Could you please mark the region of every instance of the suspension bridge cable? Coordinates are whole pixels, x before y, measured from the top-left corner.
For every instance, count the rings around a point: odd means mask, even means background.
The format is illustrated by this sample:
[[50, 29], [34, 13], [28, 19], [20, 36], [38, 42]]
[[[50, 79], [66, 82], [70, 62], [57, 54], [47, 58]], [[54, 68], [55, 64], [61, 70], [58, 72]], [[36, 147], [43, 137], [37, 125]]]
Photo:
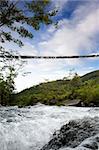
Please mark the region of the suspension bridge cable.
[[0, 55], [0, 58], [10, 58], [8, 59], [12, 58], [19, 59], [19, 58], [24, 59], [69, 59], [82, 58], [92, 58], [99, 57], [99, 54], [94, 54], [90, 55], [80, 55], [66, 56], [35, 56], [29, 55], [31, 56], [23, 55]]

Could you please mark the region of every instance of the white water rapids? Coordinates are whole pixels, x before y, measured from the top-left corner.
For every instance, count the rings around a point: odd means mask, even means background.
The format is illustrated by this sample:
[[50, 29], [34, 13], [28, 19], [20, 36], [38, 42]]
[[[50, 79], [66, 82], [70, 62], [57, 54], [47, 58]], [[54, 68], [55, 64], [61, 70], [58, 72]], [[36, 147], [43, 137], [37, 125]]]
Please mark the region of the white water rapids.
[[73, 107], [69, 107], [61, 106], [63, 107], [54, 106], [50, 106], [40, 105], [40, 104], [35, 106], [23, 108], [13, 107], [0, 107], [0, 150], [38, 150], [44, 146], [51, 138], [54, 132], [55, 131], [61, 128], [61, 126], [67, 123], [71, 120], [79, 119], [85, 117], [95, 117], [95, 116], [99, 117], [99, 107], [95, 108], [87, 108]]

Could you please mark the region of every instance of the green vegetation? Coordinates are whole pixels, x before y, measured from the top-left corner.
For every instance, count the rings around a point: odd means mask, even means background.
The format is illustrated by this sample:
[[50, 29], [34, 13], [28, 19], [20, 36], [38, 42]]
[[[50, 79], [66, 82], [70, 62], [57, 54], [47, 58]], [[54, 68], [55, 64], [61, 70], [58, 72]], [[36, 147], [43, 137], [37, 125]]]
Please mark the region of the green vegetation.
[[[14, 93], [14, 81], [15, 75], [16, 77], [15, 70], [11, 67], [9, 67], [9, 74], [4, 78], [2, 74], [0, 74], [0, 104], [5, 106], [6, 105], [14, 105], [23, 106], [34, 105], [39, 102], [44, 104], [51, 105], [70, 105], [87, 106], [99, 106], [99, 70], [87, 74], [81, 77], [79, 77], [76, 73], [74, 76], [71, 80], [65, 79], [67, 80], [60, 80], [44, 83], [34, 86], [19, 93], [15, 94]], [[76, 103], [74, 102], [76, 99]]]
[[8, 69], [9, 73], [8, 71], [7, 76], [4, 76], [1, 72], [0, 75], [0, 104], [4, 106], [9, 105], [10, 105], [12, 100], [14, 97], [13, 93], [14, 95], [14, 87], [15, 87], [14, 83], [14, 79], [16, 75], [14, 68], [10, 66]]
[[[52, 17], [56, 15], [57, 11], [55, 9], [51, 9], [50, 4], [51, 6], [51, 1], [49, 0], [42, 0], [40, 1], [36, 0], [26, 1], [20, 2], [19, 0], [15, 1], [5, 0], [0, 0], [0, 42], [5, 43], [3, 42], [7, 42], [5, 41], [11, 42], [11, 41], [19, 45], [20, 47], [23, 46], [24, 42], [23, 44], [22, 38], [33, 38], [33, 32], [29, 31], [27, 28], [27, 26], [29, 26], [33, 29], [35, 30], [39, 30], [42, 24], [47, 25], [54, 23], [55, 24], [52, 18]], [[0, 52], [2, 55], [1, 51], [5, 52], [4, 54], [6, 54], [6, 51], [1, 45], [0, 48]], [[15, 38], [16, 33], [17, 34], [20, 36], [17, 38]], [[15, 33], [13, 36], [12, 32], [16, 32]], [[7, 30], [4, 29], [7, 28]], [[21, 36], [21, 40], [20, 38]]]
[[34, 86], [21, 92], [16, 94], [15, 96], [15, 100], [13, 101], [12, 101], [11, 105], [17, 105], [22, 106], [33, 105], [39, 102], [49, 105], [65, 105], [73, 103], [74, 100], [78, 101], [77, 105], [79, 105], [80, 107], [82, 102], [84, 106], [99, 106], [99, 70], [87, 74], [81, 77], [79, 77], [76, 73], [73, 78], [74, 79], [68, 80], [60, 80], [44, 83], [42, 83], [36, 86]]
[[[66, 79], [66, 76], [63, 80], [51, 81], [53, 82], [44, 83], [34, 86], [19, 93], [15, 94], [14, 93], [14, 80], [19, 70], [17, 70], [17, 65], [11, 65], [13, 61], [13, 59], [15, 63], [15, 59], [12, 57], [14, 54], [8, 51], [3, 47], [2, 48], [2, 43], [9, 42], [14, 42], [14, 43], [19, 45], [20, 47], [24, 45], [22, 38], [33, 38], [33, 33], [27, 29], [27, 26], [34, 30], [39, 30], [42, 24], [44, 25], [55, 24], [55, 22], [53, 22], [53, 18], [56, 14], [58, 12], [54, 9], [51, 9], [50, 4], [51, 4], [51, 0], [41, 0], [43, 1], [32, 0], [28, 2], [24, 1], [23, 5], [24, 6], [20, 7], [20, 1], [18, 1], [0, 0], [0, 43], [1, 41], [0, 50], [0, 55], [4, 57], [0, 60], [0, 104], [5, 106], [8, 105], [15, 105], [22, 106], [33, 105], [39, 102], [50, 105], [67, 105], [67, 103], [72, 103], [74, 99], [75, 100], [82, 102], [83, 102], [83, 105], [88, 106], [95, 105], [99, 106], [99, 70], [80, 77], [76, 74], [75, 74], [74, 78], [70, 80]], [[19, 38], [15, 38], [15, 34], [17, 34]], [[9, 59], [6, 57], [10, 55]], [[20, 63], [19, 67], [22, 65]], [[57, 22], [56, 25], [57, 27]], [[13, 35], [12, 32], [14, 33]]]
[[99, 80], [99, 70], [97, 70], [86, 74], [81, 77], [82, 81], [86, 81], [91, 79], [95, 79], [98, 78]]
[[[51, 0], [45, 0], [37, 1], [39, 0], [24, 1], [16, 0], [18, 1], [6, 0], [0, 0], [0, 104], [5, 106], [6, 105], [10, 105], [12, 104], [12, 100], [14, 100], [14, 80], [19, 71], [19, 69], [17, 68], [21, 68], [23, 63], [23, 61], [20, 65], [20, 56], [17, 60], [18, 61], [16, 65], [15, 61], [16, 62], [16, 59], [14, 58], [15, 52], [15, 50], [11, 50], [5, 49], [5, 48], [2, 43], [11, 42], [11, 44], [14, 43], [21, 47], [24, 45], [23, 39], [26, 38], [32, 39], [33, 37], [33, 31], [35, 30], [39, 30], [42, 25], [46, 25], [47, 26], [51, 24], [55, 24], [53, 25], [57, 26], [57, 24], [53, 19], [57, 12], [55, 9], [50, 7], [51, 5]], [[11, 64], [14, 63], [13, 65]]]

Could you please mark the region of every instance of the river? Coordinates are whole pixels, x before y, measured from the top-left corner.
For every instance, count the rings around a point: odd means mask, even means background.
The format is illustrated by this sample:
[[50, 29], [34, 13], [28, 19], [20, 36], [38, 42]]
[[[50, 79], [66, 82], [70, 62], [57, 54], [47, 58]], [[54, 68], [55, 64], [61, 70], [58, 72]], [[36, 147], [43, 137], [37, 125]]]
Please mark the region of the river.
[[[62, 126], [63, 125], [67, 123], [71, 120], [83, 119], [85, 117], [90, 118], [99, 117], [99, 107], [95, 108], [66, 107], [64, 106], [59, 107], [57, 106], [47, 106], [40, 104], [34, 106], [23, 108], [18, 108], [17, 106], [11, 107], [0, 107], [0, 150], [40, 150], [44, 145], [48, 143], [51, 138], [53, 138], [53, 133], [61, 128]], [[98, 123], [98, 118], [97, 121]], [[63, 147], [62, 150], [64, 149]]]

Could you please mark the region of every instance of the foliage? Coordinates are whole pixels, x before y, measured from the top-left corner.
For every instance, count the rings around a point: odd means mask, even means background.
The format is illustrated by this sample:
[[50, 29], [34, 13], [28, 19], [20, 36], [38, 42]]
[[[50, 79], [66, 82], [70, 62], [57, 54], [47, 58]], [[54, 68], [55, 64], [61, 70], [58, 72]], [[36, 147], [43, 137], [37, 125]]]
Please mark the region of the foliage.
[[[49, 0], [39, 0], [23, 1], [15, 0], [17, 1], [7, 0], [0, 0], [0, 58], [1, 56], [5, 59], [0, 59], [0, 64], [1, 62], [4, 63], [8, 57], [8, 56], [13, 58], [14, 60], [14, 52], [12, 56], [12, 54], [10, 51], [6, 50], [5, 49], [2, 45], [2, 43], [9, 42], [13, 42], [19, 45], [20, 47], [24, 45], [22, 38], [33, 38], [33, 32], [30, 31], [32, 30], [28, 30], [31, 28], [35, 30], [39, 30], [42, 24], [47, 25], [54, 23], [52, 17], [56, 15], [57, 11], [56, 10], [51, 8], [51, 1]], [[14, 51], [13, 49], [12, 51]]]
[[[94, 105], [99, 106], [99, 77], [93, 78], [93, 76], [88, 80], [86, 81], [82, 81], [82, 77], [80, 77], [76, 74], [71, 80], [60, 80], [44, 83], [34, 86], [19, 93], [13, 95], [13, 89], [14, 85], [12, 77], [13, 77], [14, 73], [14, 72], [13, 68], [9, 68], [9, 74], [6, 78], [6, 80], [5, 81], [1, 73], [0, 78], [0, 93], [1, 91], [0, 98], [0, 103], [3, 105], [13, 105], [24, 106], [33, 105], [39, 102], [44, 104], [51, 105], [65, 105], [68, 103], [73, 101], [74, 100], [79, 100], [84, 103], [85, 106], [89, 106]], [[14, 96], [13, 98], [11, 97]], [[91, 73], [93, 74], [93, 72]], [[10, 81], [10, 85], [9, 83]]]
[[94, 103], [95, 105], [99, 104], [99, 84], [93, 80], [92, 79], [90, 83], [90, 79], [87, 83], [88, 84], [84, 84], [77, 92], [77, 97], [79, 98], [87, 105], [90, 103]]
[[2, 74], [0, 74], [0, 104], [5, 106], [6, 105], [10, 105], [12, 99], [12, 95], [14, 90], [15, 85], [14, 87], [14, 79], [12, 78], [15, 78], [15, 73], [14, 68], [10, 66], [9, 69], [9, 74], [7, 74], [7, 75], [4, 79], [4, 75]]
[[[29, 1], [22, 1], [16, 0], [18, 1], [4, 0], [0, 0], [0, 40], [3, 44], [6, 41], [12, 41], [19, 45], [19, 46], [23, 46], [22, 40], [21, 40], [18, 38], [13, 37], [12, 32], [15, 32], [19, 34], [21, 38], [22, 37], [24, 38], [28, 37], [29, 38], [33, 38], [33, 33], [32, 33], [27, 29], [27, 25], [31, 26], [34, 29], [38, 31], [42, 23], [43, 24], [48, 25], [53, 23], [52, 17], [55, 16], [57, 11], [55, 10], [51, 10], [50, 5], [50, 0], [40, 0], [42, 1], [36, 0], [32, 0], [28, 2]], [[8, 31], [6, 30], [9, 29]]]
[[[91, 103], [93, 103], [93, 105], [99, 105], [99, 75], [98, 77], [93, 79], [93, 76], [88, 80], [86, 81], [82, 81], [82, 77], [79, 77], [76, 73], [72, 80], [60, 80], [44, 83], [40, 84], [36, 86], [31, 87], [31, 88], [24, 90], [21, 92], [15, 95], [16, 98], [17, 99], [12, 102], [12, 105], [17, 105], [22, 106], [33, 105], [37, 103], [38, 102], [40, 102], [44, 104], [51, 105], [65, 105], [69, 102], [73, 102], [71, 101], [75, 99], [83, 102], [85, 106], [90, 106]], [[97, 72], [99, 72], [98, 70]], [[93, 72], [91, 73], [93, 74]]]
[[97, 70], [86, 74], [81, 77], [82, 81], [86, 81], [90, 79], [94, 79], [99, 78], [99, 71]]
[[[18, 64], [17, 62], [17, 65], [8, 64], [9, 60], [11, 62], [16, 61], [12, 52], [6, 50], [2, 45], [2, 43], [9, 42], [13, 42], [17, 44], [21, 47], [25, 44], [22, 42], [22, 38], [33, 38], [33, 33], [28, 30], [28, 28], [31, 28], [35, 30], [39, 30], [42, 24], [47, 25], [54, 23], [52, 17], [56, 15], [57, 11], [53, 9], [51, 9], [50, 4], [50, 0], [40, 0], [22, 1], [18, 0], [14, 1], [10, 0], [0, 0], [0, 45], [0, 57], [4, 58], [0, 60], [0, 104], [5, 105], [9, 105], [11, 102], [13, 92], [15, 88], [14, 81], [15, 78], [19, 70], [16, 69]], [[22, 65], [23, 64], [19, 64], [19, 69]], [[8, 57], [9, 55], [9, 59], [8, 61]]]
[[72, 78], [70, 82], [71, 86], [72, 87], [77, 88], [81, 86], [82, 82], [81, 78], [80, 77], [76, 72], [73, 78]]

